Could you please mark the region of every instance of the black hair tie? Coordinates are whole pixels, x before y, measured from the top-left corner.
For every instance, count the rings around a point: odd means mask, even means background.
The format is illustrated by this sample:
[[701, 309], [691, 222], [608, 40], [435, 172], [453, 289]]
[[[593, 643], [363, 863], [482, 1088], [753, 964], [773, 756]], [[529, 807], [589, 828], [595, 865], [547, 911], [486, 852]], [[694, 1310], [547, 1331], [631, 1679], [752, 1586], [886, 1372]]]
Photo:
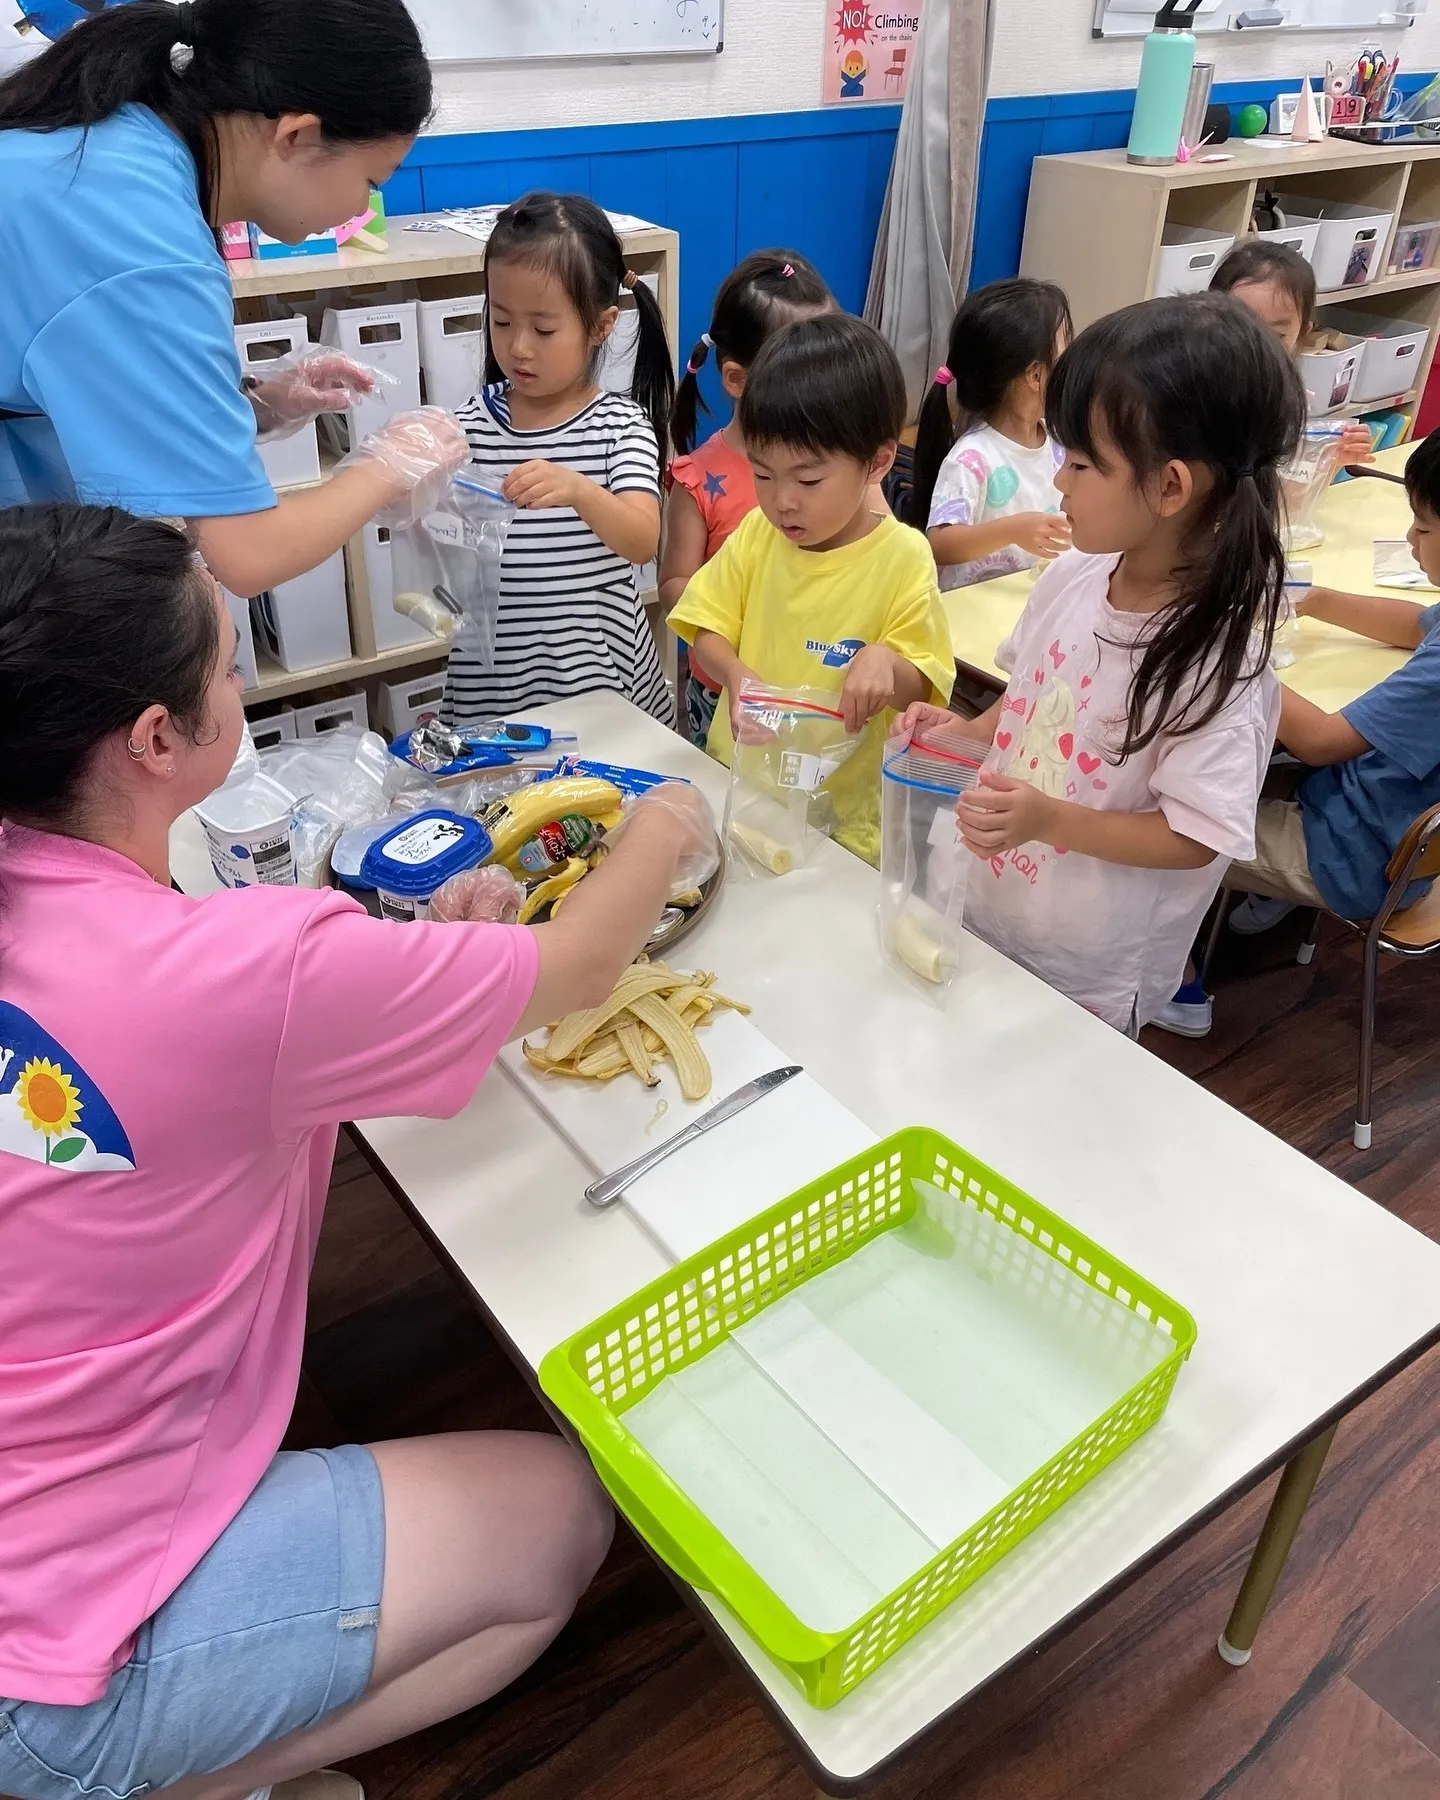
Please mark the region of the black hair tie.
[[1257, 471], [1253, 464], [1247, 464], [1236, 470], [1235, 480], [1237, 485], [1246, 480], [1255, 480]]

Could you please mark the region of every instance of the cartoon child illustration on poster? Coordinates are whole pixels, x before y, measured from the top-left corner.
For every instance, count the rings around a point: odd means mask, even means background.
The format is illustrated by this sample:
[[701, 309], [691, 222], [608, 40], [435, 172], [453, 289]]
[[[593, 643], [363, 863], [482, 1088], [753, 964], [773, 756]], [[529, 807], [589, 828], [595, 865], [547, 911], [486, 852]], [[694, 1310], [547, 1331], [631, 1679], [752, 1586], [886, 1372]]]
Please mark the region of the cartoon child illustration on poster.
[[868, 72], [868, 65], [860, 51], [851, 48], [840, 65], [840, 99], [863, 98], [865, 78]]
[[904, 98], [920, 20], [920, 0], [897, 0], [894, 8], [864, 0], [838, 0], [829, 16], [830, 29], [824, 42], [822, 97], [825, 104], [861, 101], [900, 101]]

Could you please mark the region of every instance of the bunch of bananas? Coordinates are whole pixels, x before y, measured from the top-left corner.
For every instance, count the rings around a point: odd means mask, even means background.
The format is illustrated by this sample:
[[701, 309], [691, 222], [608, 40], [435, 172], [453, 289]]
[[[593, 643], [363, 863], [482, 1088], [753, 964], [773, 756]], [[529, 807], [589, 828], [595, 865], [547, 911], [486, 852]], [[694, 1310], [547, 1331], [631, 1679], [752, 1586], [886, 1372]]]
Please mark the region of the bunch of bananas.
[[[525, 882], [528, 877], [517, 861], [521, 848], [544, 826], [568, 816], [589, 819], [605, 829], [612, 829], [622, 818], [622, 794], [612, 783], [595, 777], [571, 776], [533, 783], [493, 803], [479, 818], [493, 843], [490, 862], [501, 864]], [[576, 855], [532, 881], [517, 918], [520, 924], [531, 923], [547, 910], [551, 919], [563, 900], [604, 854], [603, 845], [586, 856]]]

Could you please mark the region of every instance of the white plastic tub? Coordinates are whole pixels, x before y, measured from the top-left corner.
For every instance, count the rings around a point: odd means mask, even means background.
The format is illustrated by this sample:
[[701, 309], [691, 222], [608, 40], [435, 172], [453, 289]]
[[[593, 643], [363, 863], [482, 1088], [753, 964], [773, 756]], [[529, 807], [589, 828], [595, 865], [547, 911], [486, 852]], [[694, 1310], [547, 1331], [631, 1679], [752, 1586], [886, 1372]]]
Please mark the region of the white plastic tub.
[[224, 885], [233, 888], [260, 885], [296, 885], [297, 878], [292, 836], [294, 801], [289, 791], [263, 773], [255, 773], [235, 783], [228, 783], [196, 806], [215, 872]]
[[[287, 320], [257, 322], [235, 327], [235, 338], [243, 373], [263, 379], [266, 365], [305, 348], [310, 341], [306, 319], [297, 316]], [[316, 426], [313, 421], [291, 435], [274, 442], [257, 446], [261, 460], [272, 486], [277, 489], [319, 482], [321, 474]]]
[[424, 376], [426, 402], [455, 411], [476, 395], [482, 385], [485, 356], [484, 316], [485, 300], [483, 294], [419, 301], [418, 308], [420, 366]]
[[1235, 242], [1233, 235], [1216, 233], [1207, 229], [1168, 223], [1162, 229], [1162, 241], [1154, 288], [1155, 296], [1162, 296], [1201, 292], [1208, 288], [1215, 271]]
[[1277, 202], [1289, 221], [1319, 221], [1316, 247], [1312, 260], [1318, 288], [1323, 292], [1364, 284], [1380, 275], [1382, 256], [1394, 214], [1349, 202], [1316, 199], [1308, 196], [1280, 194]]
[[251, 616], [259, 639], [286, 671], [298, 671], [348, 660], [352, 654], [342, 555], [338, 551], [315, 568], [261, 595], [251, 603]]
[[1314, 262], [1320, 228], [1319, 220], [1296, 219], [1282, 228], [1261, 231], [1254, 234], [1255, 241], [1269, 246], [1293, 249], [1308, 262]]
[[1351, 402], [1365, 402], [1396, 397], [1414, 390], [1423, 361], [1428, 335], [1427, 329], [1412, 322], [1348, 309], [1335, 309], [1327, 314], [1326, 322], [1362, 344], [1362, 357], [1350, 391]]
[[347, 415], [338, 415], [348, 424], [351, 445], [357, 445], [384, 425], [391, 417], [417, 409], [420, 404], [420, 368], [416, 301], [411, 300], [364, 307], [348, 307], [326, 310], [321, 340], [392, 378], [389, 384], [379, 385], [371, 395], [356, 399]]
[[1323, 417], [1336, 411], [1350, 400], [1364, 350], [1363, 343], [1353, 342], [1344, 349], [1303, 354], [1296, 359], [1307, 397], [1309, 417]]

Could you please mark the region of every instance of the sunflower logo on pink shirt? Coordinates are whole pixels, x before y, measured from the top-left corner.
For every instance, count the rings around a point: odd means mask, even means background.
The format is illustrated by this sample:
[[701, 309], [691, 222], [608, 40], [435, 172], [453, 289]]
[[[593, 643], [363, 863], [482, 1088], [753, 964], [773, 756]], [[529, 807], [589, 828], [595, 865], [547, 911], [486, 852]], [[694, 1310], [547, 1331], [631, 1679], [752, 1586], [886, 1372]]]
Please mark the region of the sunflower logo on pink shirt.
[[135, 1163], [128, 1137], [103, 1093], [72, 1055], [22, 1009], [0, 1000], [0, 1155], [7, 1153], [68, 1172], [134, 1171]]

